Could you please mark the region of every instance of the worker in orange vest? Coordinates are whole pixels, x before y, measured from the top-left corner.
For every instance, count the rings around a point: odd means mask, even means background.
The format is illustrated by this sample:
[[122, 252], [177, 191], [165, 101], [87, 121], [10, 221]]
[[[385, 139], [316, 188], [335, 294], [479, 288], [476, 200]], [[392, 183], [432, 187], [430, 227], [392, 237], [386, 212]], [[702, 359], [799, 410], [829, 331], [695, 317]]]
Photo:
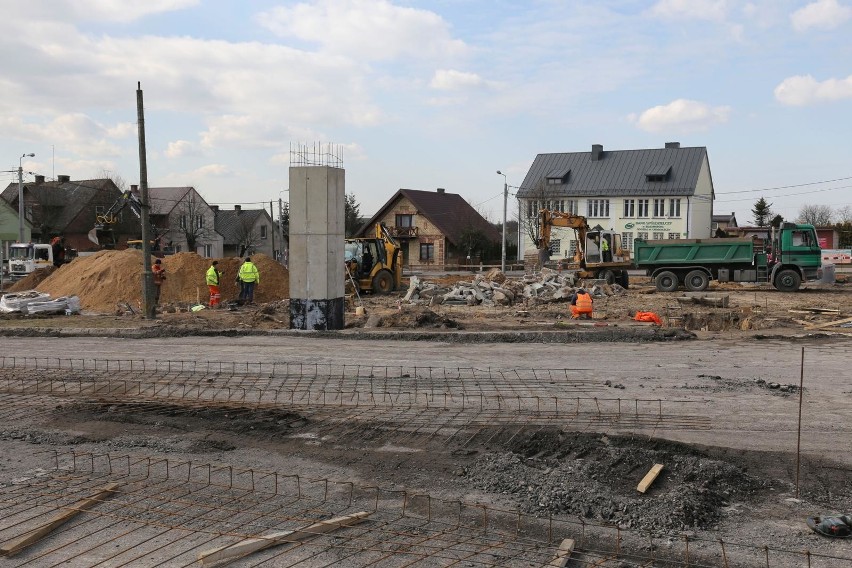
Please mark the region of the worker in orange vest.
[[593, 300], [590, 294], [585, 289], [581, 288], [571, 296], [571, 307], [572, 319], [578, 319], [582, 318], [591, 319], [593, 310]]

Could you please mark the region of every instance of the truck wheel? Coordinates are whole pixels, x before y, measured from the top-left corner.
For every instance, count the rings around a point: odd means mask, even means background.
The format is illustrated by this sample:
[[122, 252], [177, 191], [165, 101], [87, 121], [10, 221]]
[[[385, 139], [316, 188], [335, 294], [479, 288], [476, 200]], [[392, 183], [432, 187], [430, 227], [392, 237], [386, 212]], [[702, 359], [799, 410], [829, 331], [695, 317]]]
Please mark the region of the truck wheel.
[[625, 289], [629, 289], [629, 276], [627, 270], [623, 270], [620, 274], [617, 280], [619, 285], [621, 285]]
[[598, 279], [605, 280], [606, 284], [611, 285], [615, 283], [616, 279], [615, 274], [612, 270], [606, 269], [601, 271], [597, 274]]
[[656, 290], [663, 292], [672, 292], [678, 290], [679, 283], [677, 275], [670, 271], [661, 271], [655, 278]]
[[693, 270], [687, 274], [684, 280], [684, 284], [687, 290], [699, 292], [706, 290], [709, 284], [709, 278], [706, 272], [699, 270]]
[[794, 292], [799, 289], [801, 282], [800, 274], [794, 270], [790, 269], [786, 269], [779, 272], [776, 276], [774, 284], [777, 289], [782, 292]]
[[373, 279], [372, 286], [373, 292], [377, 294], [386, 294], [391, 292], [394, 286], [393, 277], [391, 273], [386, 270], [380, 270]]

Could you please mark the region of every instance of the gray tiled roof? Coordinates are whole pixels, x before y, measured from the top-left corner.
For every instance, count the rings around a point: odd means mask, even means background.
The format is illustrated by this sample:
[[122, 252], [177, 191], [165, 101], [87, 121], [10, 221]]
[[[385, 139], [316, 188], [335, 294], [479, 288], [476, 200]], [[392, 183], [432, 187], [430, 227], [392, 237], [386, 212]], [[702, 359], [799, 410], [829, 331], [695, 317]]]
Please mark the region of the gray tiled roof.
[[249, 210], [243, 209], [239, 212], [232, 210], [217, 210], [215, 217], [215, 230], [224, 237], [224, 245], [237, 245], [245, 236], [245, 231], [244, 227], [249, 229], [253, 228], [258, 218], [266, 214], [265, 210]]
[[484, 218], [463, 198], [457, 194], [443, 192], [406, 189], [400, 189], [393, 195], [368, 223], [363, 226], [355, 235], [362, 236], [382, 218], [387, 210], [394, 205], [400, 196], [406, 197], [417, 209], [417, 214], [422, 215], [438, 228], [443, 235], [452, 243], [458, 246], [465, 231], [470, 228], [478, 230], [489, 240], [493, 242], [500, 242], [500, 235], [494, 226]]
[[[593, 161], [590, 152], [557, 153], [537, 155], [517, 194], [521, 198], [592, 196], [659, 195], [693, 195], [702, 164], [707, 155], [706, 147], [652, 149], [609, 151], [603, 151], [601, 160]], [[542, 181], [547, 177], [555, 177], [552, 172], [563, 172], [570, 170], [568, 182], [563, 184], [548, 185]], [[666, 173], [670, 166], [671, 170], [665, 181], [647, 181], [646, 175]]]
[[[58, 214], [51, 223], [56, 231], [64, 231], [69, 224], [87, 207], [93, 202], [109, 204], [113, 200], [118, 199], [121, 193], [112, 180], [102, 179], [76, 180], [65, 182], [55, 181], [36, 184], [31, 182], [24, 185], [25, 195], [32, 196], [24, 199], [26, 203], [34, 199], [43, 207], [51, 207], [57, 210]], [[18, 189], [18, 183], [12, 183], [4, 189], [0, 195], [7, 203], [17, 205]]]
[[185, 197], [192, 189], [192, 187], [149, 187], [148, 192], [150, 207], [150, 215], [169, 215], [172, 211]]

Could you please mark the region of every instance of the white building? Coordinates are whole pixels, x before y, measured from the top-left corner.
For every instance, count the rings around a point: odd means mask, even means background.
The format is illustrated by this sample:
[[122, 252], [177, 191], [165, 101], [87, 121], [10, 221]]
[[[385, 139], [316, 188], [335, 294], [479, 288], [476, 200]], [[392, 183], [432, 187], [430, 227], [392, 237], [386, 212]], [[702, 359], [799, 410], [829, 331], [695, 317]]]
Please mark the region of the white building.
[[[659, 149], [604, 151], [602, 145], [594, 144], [590, 152], [538, 154], [517, 193], [521, 223], [519, 255], [535, 249], [538, 235], [537, 214], [540, 209], [558, 210], [587, 217], [589, 226], [613, 230], [622, 233], [622, 247], [632, 251], [634, 239], [708, 238], [712, 236], [712, 215], [714, 191], [706, 147], [682, 148], [678, 142], [672, 142]], [[576, 246], [572, 229], [553, 229], [551, 253], [553, 259], [572, 257]]]

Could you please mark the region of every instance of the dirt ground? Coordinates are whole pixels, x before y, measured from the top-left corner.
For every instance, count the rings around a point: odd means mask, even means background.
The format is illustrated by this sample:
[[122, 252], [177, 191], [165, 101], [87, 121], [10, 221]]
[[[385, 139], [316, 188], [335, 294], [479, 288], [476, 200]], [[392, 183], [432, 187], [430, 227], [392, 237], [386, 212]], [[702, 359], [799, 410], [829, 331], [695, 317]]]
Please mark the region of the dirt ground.
[[[10, 507], [16, 493], [42, 477], [51, 479], [47, 456], [51, 451], [105, 452], [159, 459], [211, 462], [405, 491], [519, 511], [536, 519], [577, 519], [578, 556], [572, 566], [847, 566], [852, 560], [852, 542], [818, 537], [803, 523], [808, 516], [852, 512], [852, 428], [848, 427], [852, 403], [849, 328], [807, 328], [849, 317], [850, 285], [810, 286], [798, 294], [783, 294], [764, 287], [727, 285], [711, 291], [730, 294], [726, 309], [682, 303], [635, 278], [629, 291], [597, 300], [592, 322], [570, 322], [565, 302], [491, 307], [405, 305], [399, 295], [361, 298], [365, 316], [347, 313], [347, 330], [330, 337], [288, 332], [287, 299], [250, 306], [186, 312], [191, 302], [166, 302], [159, 318], [150, 322], [132, 314], [85, 314], [78, 316], [0, 316], [3, 350], [0, 360], [0, 495]], [[539, 550], [531, 543], [511, 559], [472, 560], [470, 566], [523, 566], [548, 564], [556, 546]], [[236, 565], [373, 566], [356, 555], [332, 562], [271, 556]], [[0, 559], [0, 566], [49, 565], [63, 557], [42, 547], [14, 559]], [[134, 519], [140, 525], [115, 546], [126, 555], [142, 550], [151, 521]], [[642, 335], [656, 327], [631, 320], [636, 310], [658, 312], [671, 334]], [[134, 563], [121, 556], [113, 565], [185, 565], [164, 552]], [[655, 462], [665, 467], [647, 495], [636, 492], [636, 485]], [[93, 552], [73, 556], [72, 566], [93, 566], [104, 559]], [[411, 565], [452, 565], [429, 554]], [[97, 539], [95, 530], [82, 525], [74, 538]], [[14, 526], [0, 521], [0, 540], [16, 534]], [[801, 436], [798, 427], [799, 394], [805, 400]], [[183, 552], [174, 536], [161, 550]], [[385, 566], [407, 557], [387, 553]], [[796, 444], [802, 444], [801, 464], [796, 468]], [[683, 539], [691, 542], [684, 562]], [[548, 337], [566, 345], [542, 343]]]

